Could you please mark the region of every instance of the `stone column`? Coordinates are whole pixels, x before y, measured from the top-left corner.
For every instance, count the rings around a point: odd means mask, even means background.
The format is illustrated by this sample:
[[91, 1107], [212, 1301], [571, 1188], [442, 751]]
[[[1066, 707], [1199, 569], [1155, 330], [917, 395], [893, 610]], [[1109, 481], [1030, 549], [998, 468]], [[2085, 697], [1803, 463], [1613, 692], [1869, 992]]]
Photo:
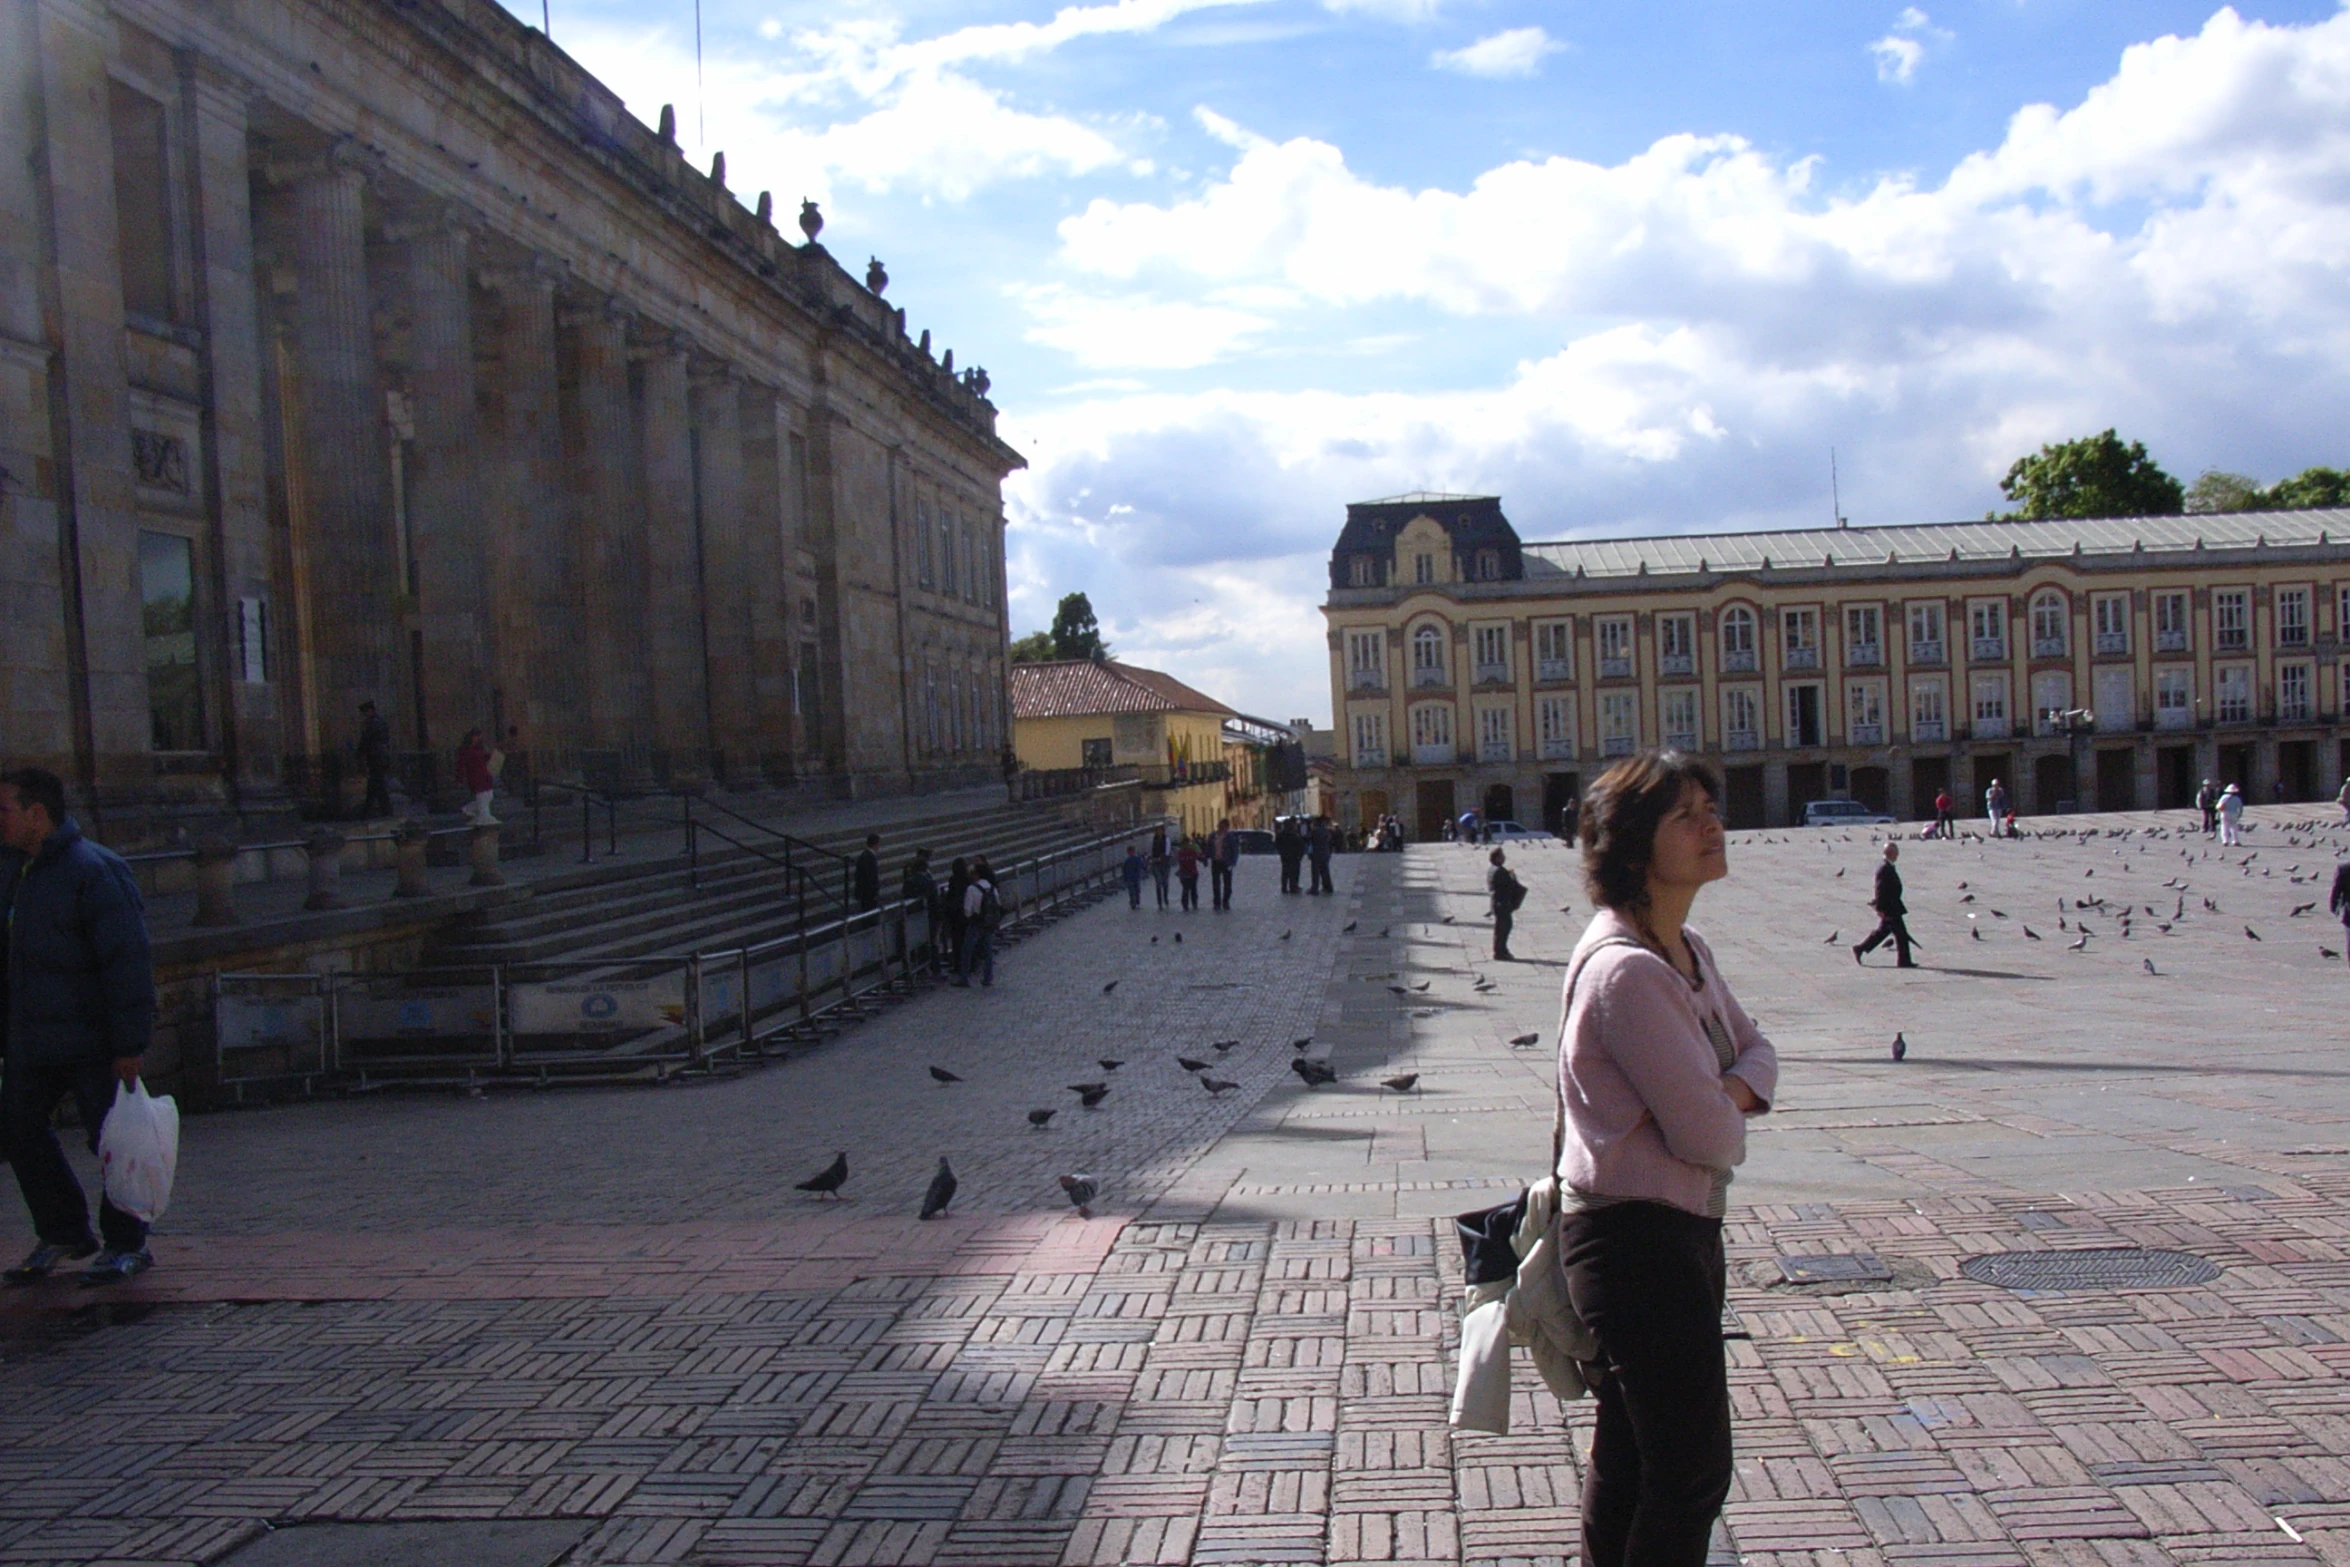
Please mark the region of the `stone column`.
[[794, 741], [795, 604], [801, 522], [797, 472], [792, 464], [788, 406], [773, 388], [748, 384], [741, 399], [743, 501], [742, 530], [750, 645], [751, 723], [749, 744], [762, 772], [779, 783], [795, 775], [798, 765]]
[[407, 477], [409, 535], [423, 648], [420, 701], [428, 745], [443, 756], [453, 751], [468, 728], [489, 725], [493, 648], [482, 541], [489, 530], [477, 459], [480, 437], [476, 398], [470, 258], [474, 238], [454, 214], [432, 214], [411, 233], [407, 246], [410, 363], [408, 389], [415, 434]]
[[689, 349], [673, 338], [641, 349], [639, 417], [642, 445], [646, 578], [644, 621], [653, 738], [669, 777], [682, 784], [709, 777], [711, 736], [704, 667], [701, 523], [704, 499], [697, 494], [695, 435], [689, 403]]
[[586, 736], [584, 682], [580, 669], [576, 574], [565, 504], [554, 276], [551, 268], [529, 264], [485, 273], [484, 281], [500, 303], [493, 340], [497, 362], [487, 381], [477, 472], [490, 514], [491, 613], [496, 625], [497, 679], [507, 724], [518, 726], [539, 777], [555, 777]]
[[[722, 772], [731, 784], [755, 781], [762, 744], [758, 722], [758, 669], [752, 634], [752, 602], [755, 595], [785, 591], [779, 550], [770, 547], [763, 557], [754, 550], [752, 536], [762, 522], [745, 503], [743, 414], [747, 406], [756, 418], [762, 394], [747, 392], [727, 366], [710, 366], [695, 375], [692, 386], [699, 520], [701, 585], [711, 744], [723, 759]], [[773, 537], [773, 518], [767, 518], [766, 531]], [[772, 419], [772, 396], [763, 397]]]
[[203, 330], [208, 376], [205, 441], [217, 514], [212, 565], [226, 645], [214, 689], [226, 693], [216, 728], [239, 791], [247, 796], [277, 788], [286, 741], [281, 695], [287, 688], [285, 606], [273, 589], [262, 390], [262, 332], [257, 305], [254, 233], [247, 149], [249, 88], [202, 59], [190, 57], [187, 68], [193, 106], [191, 181], [196, 265], [195, 313]]
[[401, 677], [399, 604], [406, 574], [395, 548], [386, 427], [374, 345], [364, 232], [364, 177], [344, 147], [291, 175], [287, 229], [295, 287], [291, 316], [294, 343], [293, 464], [299, 471], [297, 529], [302, 538], [309, 585], [315, 705], [323, 744], [356, 732], [360, 702], [373, 699], [392, 727], [395, 747], [413, 740], [414, 710]]
[[644, 613], [646, 585], [643, 548], [643, 518], [632, 473], [636, 435], [630, 391], [626, 315], [616, 307], [602, 303], [563, 314], [568, 361], [565, 452], [581, 623], [576, 651], [585, 677], [590, 747], [640, 764], [650, 742]]

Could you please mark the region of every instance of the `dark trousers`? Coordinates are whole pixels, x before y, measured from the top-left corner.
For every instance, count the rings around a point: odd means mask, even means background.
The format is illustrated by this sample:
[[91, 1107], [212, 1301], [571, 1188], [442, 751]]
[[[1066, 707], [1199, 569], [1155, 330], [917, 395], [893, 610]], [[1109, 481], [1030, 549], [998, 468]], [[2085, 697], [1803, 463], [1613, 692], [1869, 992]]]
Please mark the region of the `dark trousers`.
[[1315, 894], [1334, 894], [1334, 889], [1329, 872], [1329, 856], [1324, 855], [1311, 857], [1312, 877], [1309, 892]]
[[1213, 907], [1221, 909], [1229, 909], [1233, 890], [1234, 867], [1228, 864], [1212, 862], [1210, 867], [1211, 875], [1211, 894]]
[[1494, 930], [1493, 955], [1497, 960], [1510, 958], [1509, 941], [1514, 922], [1514, 911], [1496, 908], [1493, 917]]
[[[7, 1151], [40, 1241], [77, 1248], [90, 1241], [89, 1212], [83, 1192], [51, 1124], [52, 1113], [70, 1093], [76, 1104], [88, 1146], [95, 1154], [103, 1118], [112, 1104], [116, 1080], [110, 1060], [103, 1058], [68, 1064], [29, 1064], [11, 1056], [0, 1089], [0, 1149]], [[144, 1248], [148, 1226], [115, 1208], [102, 1194], [99, 1206], [99, 1237], [109, 1250], [138, 1251]]]
[[1137, 876], [1128, 879], [1126, 883], [1130, 901], [1130, 907], [1136, 909], [1141, 907], [1142, 878]]
[[1162, 862], [1153, 864], [1151, 868], [1155, 886], [1156, 906], [1161, 909], [1169, 907], [1169, 887], [1170, 865]]
[[982, 986], [992, 987], [994, 970], [993, 931], [977, 921], [968, 921], [962, 941], [959, 983], [967, 985], [973, 972], [980, 973]]
[[1198, 881], [1195, 875], [1187, 878], [1180, 878], [1180, 907], [1185, 910], [1196, 910], [1198, 906]]
[[1562, 1228], [1565, 1268], [1573, 1308], [1598, 1339], [1606, 1372], [1596, 1389], [1596, 1430], [1582, 1501], [1583, 1567], [1704, 1567], [1712, 1524], [1733, 1482], [1730, 1404], [1719, 1324], [1726, 1282], [1721, 1222], [1658, 1203], [1633, 1201], [1566, 1216]]
[[1301, 870], [1303, 857], [1299, 855], [1283, 855], [1281, 859], [1280, 891], [1285, 894], [1295, 894], [1300, 892]]
[[1881, 914], [1879, 926], [1860, 944], [1858, 950], [1864, 956], [1890, 939], [1896, 944], [1898, 965], [1904, 967], [1913, 966], [1911, 954], [1912, 939], [1906, 927], [1904, 916], [1899, 914]]
[[391, 815], [393, 810], [388, 784], [388, 769], [370, 764], [366, 770], [366, 788], [360, 814], [364, 819]]

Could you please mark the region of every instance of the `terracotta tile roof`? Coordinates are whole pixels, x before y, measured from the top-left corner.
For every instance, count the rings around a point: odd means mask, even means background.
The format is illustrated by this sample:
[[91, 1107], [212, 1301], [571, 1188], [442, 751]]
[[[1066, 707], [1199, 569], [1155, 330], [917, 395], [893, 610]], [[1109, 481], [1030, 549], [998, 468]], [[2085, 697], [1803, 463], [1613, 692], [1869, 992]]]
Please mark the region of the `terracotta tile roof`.
[[1015, 718], [1038, 719], [1113, 713], [1184, 712], [1230, 715], [1234, 710], [1166, 674], [1114, 661], [1069, 660], [1013, 664], [1010, 669], [1010, 690]]

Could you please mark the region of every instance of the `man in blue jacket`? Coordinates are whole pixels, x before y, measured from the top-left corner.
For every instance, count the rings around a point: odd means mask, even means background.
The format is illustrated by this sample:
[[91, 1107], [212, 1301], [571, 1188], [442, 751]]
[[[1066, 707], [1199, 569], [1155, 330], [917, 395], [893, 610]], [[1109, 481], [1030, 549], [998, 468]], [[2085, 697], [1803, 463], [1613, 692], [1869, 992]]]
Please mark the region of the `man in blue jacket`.
[[38, 1243], [23, 1263], [0, 1274], [10, 1284], [29, 1284], [47, 1277], [61, 1262], [104, 1250], [81, 1281], [98, 1286], [128, 1280], [151, 1266], [145, 1224], [100, 1197], [97, 1236], [92, 1235], [85, 1197], [50, 1123], [57, 1105], [71, 1094], [93, 1153], [117, 1082], [135, 1083], [157, 1014], [150, 943], [137, 884], [122, 857], [84, 837], [64, 808], [63, 785], [56, 775], [35, 767], [0, 774], [0, 914], [7, 921], [5, 962], [0, 972], [0, 1022], [4, 1022], [5, 1077], [0, 1080], [0, 1134], [34, 1223]]

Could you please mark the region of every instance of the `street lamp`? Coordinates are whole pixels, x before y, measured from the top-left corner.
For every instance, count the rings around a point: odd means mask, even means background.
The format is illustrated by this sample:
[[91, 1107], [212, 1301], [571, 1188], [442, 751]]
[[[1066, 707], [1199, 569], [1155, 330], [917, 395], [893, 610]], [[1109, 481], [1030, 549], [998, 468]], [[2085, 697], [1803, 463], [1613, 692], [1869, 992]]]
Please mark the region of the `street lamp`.
[[2090, 738], [2096, 728], [2094, 711], [2082, 708], [2068, 709], [2048, 709], [2044, 715], [2045, 720], [2069, 738], [2074, 776], [2074, 795], [2073, 806], [2076, 813], [2082, 810], [2083, 782], [2088, 775], [2091, 759]]

